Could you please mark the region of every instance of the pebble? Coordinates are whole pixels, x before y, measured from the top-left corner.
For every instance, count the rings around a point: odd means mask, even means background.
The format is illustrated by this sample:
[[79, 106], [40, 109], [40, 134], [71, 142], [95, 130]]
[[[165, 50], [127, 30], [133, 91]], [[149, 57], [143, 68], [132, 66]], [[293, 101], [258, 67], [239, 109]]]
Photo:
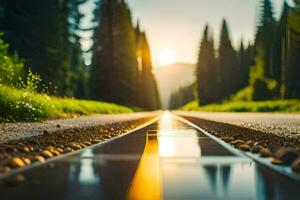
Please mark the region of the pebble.
[[251, 147], [255, 144], [255, 142], [251, 140], [249, 140], [245, 143]]
[[26, 146], [22, 148], [21, 147], [21, 151], [25, 153], [26, 153], [30, 152], [30, 148]]
[[53, 156], [53, 154], [48, 150], [43, 150], [41, 153], [42, 156], [46, 158], [52, 158]]
[[293, 162], [291, 166], [292, 171], [296, 173], [300, 173], [300, 157], [294, 161]]
[[52, 150], [48, 150], [55, 156], [61, 155], [60, 154], [60, 152], [54, 149], [50, 149]]
[[270, 161], [271, 161], [272, 164], [279, 165], [283, 165], [284, 163], [280, 160], [276, 158], [272, 157]]
[[252, 149], [251, 150], [252, 153], [259, 153], [260, 150], [264, 148], [263, 146], [259, 145], [253, 145]]
[[260, 142], [256, 142], [252, 145], [259, 145], [265, 147], [267, 146], [263, 143], [263, 142], [259, 141]]
[[244, 151], [250, 151], [250, 146], [246, 144], [243, 144], [239, 146], [239, 150], [240, 149]]
[[64, 152], [62, 148], [56, 148], [57, 151], [62, 154]]
[[228, 143], [229, 143], [235, 139], [232, 137], [228, 137], [224, 136], [226, 137], [222, 137], [222, 141], [223, 140]]
[[29, 158], [23, 157], [22, 156], [22, 161], [27, 165], [31, 164], [31, 160]]
[[295, 160], [299, 157], [298, 153], [292, 149], [290, 149], [282, 147], [280, 148], [275, 152], [274, 157], [282, 161], [284, 164], [289, 165]]
[[21, 158], [17, 157], [14, 157], [9, 160], [9, 165], [13, 168], [20, 168], [25, 166], [25, 164], [23, 160]]
[[49, 131], [45, 130], [43, 132], [44, 135], [50, 135]]
[[265, 148], [262, 148], [259, 152], [262, 157], [271, 157], [272, 155], [272, 154], [269, 149]]
[[74, 151], [72, 148], [68, 147], [67, 147], [63, 150], [66, 154], [67, 153]]
[[232, 141], [229, 143], [235, 146], [239, 146], [246, 143], [242, 140], [236, 140]]
[[34, 161], [45, 162], [45, 158], [44, 157], [39, 155], [36, 155], [33, 157]]

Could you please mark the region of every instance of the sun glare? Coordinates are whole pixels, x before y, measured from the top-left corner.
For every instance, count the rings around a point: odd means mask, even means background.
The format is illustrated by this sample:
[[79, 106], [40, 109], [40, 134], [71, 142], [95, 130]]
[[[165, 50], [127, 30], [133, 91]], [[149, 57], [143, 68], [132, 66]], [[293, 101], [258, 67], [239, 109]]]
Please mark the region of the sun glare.
[[174, 63], [175, 63], [176, 59], [176, 54], [175, 50], [171, 49], [169, 49], [165, 48], [167, 49], [162, 49], [159, 54], [159, 64], [162, 66], [168, 65]]

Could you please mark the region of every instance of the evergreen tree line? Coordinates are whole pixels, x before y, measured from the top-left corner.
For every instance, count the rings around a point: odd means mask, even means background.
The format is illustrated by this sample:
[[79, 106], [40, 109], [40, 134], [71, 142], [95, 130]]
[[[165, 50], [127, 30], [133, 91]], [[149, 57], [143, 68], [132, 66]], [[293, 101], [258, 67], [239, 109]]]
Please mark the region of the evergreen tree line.
[[95, 30], [93, 38], [94, 42], [92, 49], [93, 56], [92, 59], [91, 80], [90, 84], [91, 92], [91, 97], [96, 100], [103, 100], [109, 102], [117, 103], [125, 105], [132, 105], [141, 107], [150, 110], [159, 109], [160, 103], [156, 82], [152, 73], [152, 65], [151, 61], [150, 48], [146, 37], [146, 33], [140, 30], [139, 23], [135, 28], [132, 22], [130, 10], [124, 0], [104, 0], [99, 2], [96, 11], [96, 21], [98, 25]]
[[30, 67], [34, 73], [38, 73], [42, 79], [42, 85], [39, 90], [45, 90], [50, 93], [62, 96], [73, 96], [82, 98], [87, 97], [86, 91], [83, 85], [87, 77], [87, 73], [83, 61], [80, 40], [78, 33], [80, 29], [80, 22], [83, 16], [79, 11], [79, 6], [87, 1], [85, 0], [28, 0], [24, 1], [20, 0], [0, 0], [0, 31], [4, 33], [3, 39], [9, 44], [9, 50], [11, 54], [17, 53], [22, 58], [25, 65], [25, 73], [28, 73]]
[[175, 109], [179, 108], [188, 103], [192, 101], [193, 101], [194, 97], [193, 93], [194, 89], [194, 84], [192, 84], [185, 87], [180, 87], [178, 90], [171, 94], [169, 105], [169, 109]]
[[[159, 108], [160, 104], [156, 83], [152, 72], [151, 55], [145, 32], [139, 30], [139, 27], [133, 27], [130, 10], [124, 0], [97, 0], [94, 15], [94, 21], [96, 26], [89, 29], [83, 29], [80, 24], [84, 16], [80, 11], [80, 6], [87, 2], [87, 0], [0, 0], [0, 31], [4, 33], [3, 38], [9, 45], [9, 54], [18, 54], [23, 60], [25, 68], [25, 74], [31, 71], [40, 75], [42, 79], [39, 92], [47, 92], [53, 95], [99, 100], [140, 107], [151, 110]], [[80, 32], [94, 30], [92, 52], [92, 66], [86, 66], [84, 62], [84, 54], [82, 50]]]
[[295, 0], [295, 6], [291, 7], [285, 2], [280, 19], [275, 21], [272, 4], [270, 0], [261, 0], [261, 12], [257, 28], [254, 44], [249, 43], [246, 47], [242, 39], [239, 49], [236, 51], [233, 47], [227, 22], [223, 20], [221, 29], [219, 46], [216, 51], [212, 32], [208, 24], [205, 26], [200, 46], [196, 71], [197, 82], [196, 83], [196, 96], [200, 105], [217, 102], [237, 96], [242, 100], [259, 100], [300, 98], [300, 83], [299, 79], [300, 69], [300, 62], [299, 58], [300, 54], [300, 2]]

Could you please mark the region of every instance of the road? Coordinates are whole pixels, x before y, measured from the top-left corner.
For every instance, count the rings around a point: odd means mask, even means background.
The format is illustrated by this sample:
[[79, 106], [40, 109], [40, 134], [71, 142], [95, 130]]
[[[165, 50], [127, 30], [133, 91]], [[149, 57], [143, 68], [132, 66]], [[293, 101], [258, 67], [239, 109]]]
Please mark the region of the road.
[[258, 164], [238, 151], [221, 145], [221, 143], [169, 113], [165, 112], [160, 119], [136, 131], [85, 149], [72, 155], [63, 156], [45, 164], [29, 168], [22, 172], [26, 180], [19, 182], [11, 182], [12, 176], [1, 180], [0, 187], [0, 199], [51, 199], [55, 200], [82, 199], [131, 199], [135, 200], [154, 199], [192, 199], [203, 199], [207, 200], [216, 199], [256, 199], [260, 200], [270, 199], [274, 200], [281, 199], [298, 199], [299, 195], [300, 182], [294, 181]]

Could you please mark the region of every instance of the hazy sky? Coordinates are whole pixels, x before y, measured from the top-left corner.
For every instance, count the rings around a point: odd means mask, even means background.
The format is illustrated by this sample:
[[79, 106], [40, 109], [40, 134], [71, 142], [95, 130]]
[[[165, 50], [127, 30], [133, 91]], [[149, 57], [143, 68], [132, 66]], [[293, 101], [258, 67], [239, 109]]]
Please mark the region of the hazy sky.
[[[131, 9], [134, 21], [140, 19], [143, 28], [147, 33], [149, 42], [151, 46], [154, 65], [158, 65], [159, 61], [159, 54], [164, 48], [171, 49], [176, 52], [176, 62], [196, 63], [196, 56], [205, 23], [209, 23], [213, 29], [215, 38], [218, 38], [220, 30], [220, 25], [222, 18], [226, 18], [229, 25], [232, 38], [235, 46], [237, 46], [242, 37], [246, 40], [253, 40], [255, 29], [255, 21], [260, 0], [127, 0], [128, 4]], [[275, 8], [274, 10], [276, 14], [280, 13], [284, 0], [273, 0]], [[87, 6], [89, 9], [91, 6]]]

